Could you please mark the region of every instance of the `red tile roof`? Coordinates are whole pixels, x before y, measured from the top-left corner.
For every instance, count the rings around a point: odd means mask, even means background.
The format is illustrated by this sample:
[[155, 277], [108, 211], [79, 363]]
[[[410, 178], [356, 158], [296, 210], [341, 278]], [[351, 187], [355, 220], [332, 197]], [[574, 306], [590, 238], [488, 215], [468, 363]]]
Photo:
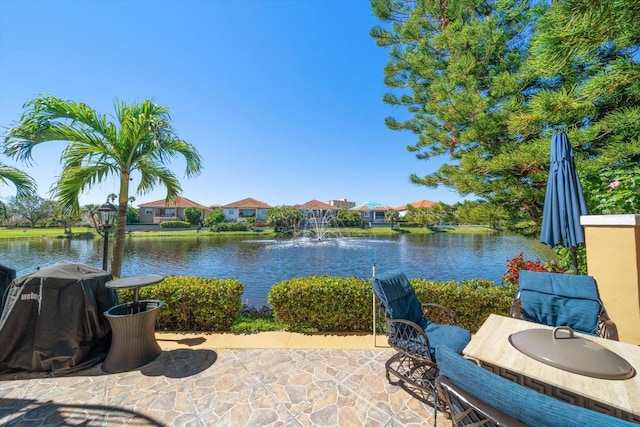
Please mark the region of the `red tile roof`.
[[325, 211], [330, 210], [334, 211], [338, 209], [337, 207], [315, 199], [305, 203], [301, 205], [294, 205], [293, 207], [297, 209], [312, 210], [323, 210]]
[[201, 209], [211, 209], [207, 207], [184, 197], [178, 196], [168, 202], [164, 199], [146, 203], [139, 205], [139, 207], [171, 207], [182, 208], [195, 207]]
[[272, 207], [264, 202], [251, 198], [247, 198], [222, 206], [224, 208], [253, 208], [268, 209]]
[[[409, 203], [412, 207], [417, 208], [429, 208], [433, 206], [438, 204], [438, 202], [434, 202], [429, 200], [425, 200]], [[404, 205], [402, 206], [395, 209], [396, 210], [400, 211], [407, 210], [408, 205]]]

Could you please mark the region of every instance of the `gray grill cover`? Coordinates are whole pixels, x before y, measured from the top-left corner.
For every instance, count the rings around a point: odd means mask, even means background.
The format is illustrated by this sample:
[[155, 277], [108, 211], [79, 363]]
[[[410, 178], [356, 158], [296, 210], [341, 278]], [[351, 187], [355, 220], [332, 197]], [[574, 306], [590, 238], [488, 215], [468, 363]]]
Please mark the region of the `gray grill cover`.
[[118, 303], [115, 291], [104, 286], [112, 277], [110, 273], [83, 264], [65, 263], [45, 268], [14, 279], [7, 290], [0, 320], [0, 372], [17, 370], [38, 371], [49, 371], [55, 373], [66, 373], [93, 365], [103, 360], [110, 345], [110, 325], [102, 313]]

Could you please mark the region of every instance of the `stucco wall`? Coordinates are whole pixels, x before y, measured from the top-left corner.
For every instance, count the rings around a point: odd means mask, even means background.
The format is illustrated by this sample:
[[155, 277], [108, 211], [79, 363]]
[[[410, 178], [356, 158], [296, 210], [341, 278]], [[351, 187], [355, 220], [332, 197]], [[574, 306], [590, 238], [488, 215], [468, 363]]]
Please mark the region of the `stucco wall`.
[[583, 216], [580, 221], [585, 227], [588, 273], [596, 279], [601, 298], [610, 317], [617, 324], [620, 340], [640, 346], [640, 215], [610, 215], [608, 216]]

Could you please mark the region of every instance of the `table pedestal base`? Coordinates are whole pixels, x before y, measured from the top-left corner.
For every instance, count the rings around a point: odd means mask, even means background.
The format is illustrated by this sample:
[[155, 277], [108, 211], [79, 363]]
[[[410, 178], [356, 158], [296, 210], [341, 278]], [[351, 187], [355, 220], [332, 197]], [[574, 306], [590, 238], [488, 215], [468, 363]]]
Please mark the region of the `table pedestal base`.
[[116, 305], [104, 313], [111, 326], [112, 332], [112, 343], [107, 356], [102, 365], [102, 370], [109, 373], [123, 372], [138, 368], [149, 363], [159, 356], [162, 351], [155, 338], [155, 323], [159, 310], [163, 303], [159, 300], [141, 300], [137, 304], [129, 303]]

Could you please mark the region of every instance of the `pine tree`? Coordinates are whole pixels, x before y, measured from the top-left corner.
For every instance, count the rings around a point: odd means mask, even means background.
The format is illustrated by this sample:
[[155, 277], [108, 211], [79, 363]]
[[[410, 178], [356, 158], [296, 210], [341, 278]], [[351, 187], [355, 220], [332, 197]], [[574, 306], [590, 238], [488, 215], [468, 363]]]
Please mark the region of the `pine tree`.
[[406, 148], [421, 160], [446, 157], [446, 162], [436, 171], [424, 176], [413, 174], [409, 177], [415, 183], [433, 187], [441, 185], [449, 187], [464, 195], [474, 195], [489, 208], [502, 207], [509, 213], [511, 223], [521, 220], [534, 226], [526, 231], [534, 235], [540, 222], [548, 172], [550, 139], [554, 132], [562, 130], [568, 133], [576, 154], [576, 160], [591, 209], [613, 203], [601, 190], [619, 176], [624, 178], [626, 204], [616, 209], [638, 209], [640, 198], [628, 196], [640, 183], [640, 112], [638, 107], [640, 92], [640, 72], [638, 68], [640, 5], [634, 0], [571, 0], [551, 3], [531, 1], [423, 0], [406, 1], [372, 0], [373, 13], [385, 24], [373, 28], [371, 33], [378, 45], [389, 50], [389, 62], [385, 68], [385, 84], [393, 90], [382, 98], [405, 114], [402, 119], [386, 118], [389, 129], [409, 131], [416, 135], [416, 143]]
[[441, 185], [453, 188], [462, 195], [472, 194], [491, 203], [504, 206], [516, 220], [521, 217], [535, 219], [540, 217], [546, 179], [544, 172], [545, 146], [540, 132], [515, 132], [509, 128], [509, 117], [522, 111], [533, 95], [551, 83], [534, 77], [525, 66], [533, 30], [538, 17], [544, 11], [543, 7], [531, 7], [525, 2], [490, 2], [471, 0], [430, 1], [422, 0], [403, 2], [379, 0], [372, 2], [374, 13], [387, 25], [376, 27], [370, 32], [379, 46], [388, 48], [390, 59], [385, 69], [385, 83], [395, 91], [384, 95], [384, 102], [406, 109], [410, 116], [402, 121], [392, 118], [386, 118], [387, 127], [397, 130], [407, 130], [416, 134], [417, 142], [407, 149], [426, 161], [435, 157], [448, 157], [447, 161], [435, 172], [425, 176], [410, 175], [412, 182], [433, 187]]

